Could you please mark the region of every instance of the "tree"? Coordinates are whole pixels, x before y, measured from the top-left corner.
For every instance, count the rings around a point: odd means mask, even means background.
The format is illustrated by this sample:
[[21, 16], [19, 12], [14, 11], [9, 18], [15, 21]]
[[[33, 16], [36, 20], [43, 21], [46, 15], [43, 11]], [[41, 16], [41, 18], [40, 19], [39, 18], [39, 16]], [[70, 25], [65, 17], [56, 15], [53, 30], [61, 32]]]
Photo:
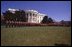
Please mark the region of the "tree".
[[48, 23], [48, 16], [44, 16], [44, 17], [41, 23], [46, 23], [44, 24]]
[[5, 11], [7, 12], [3, 13], [4, 17], [4, 22], [6, 26], [6, 27], [11, 25], [10, 22], [6, 22], [8, 21], [12, 21], [13, 19], [13, 13], [9, 12], [11, 11]]
[[64, 24], [64, 20], [59, 21], [62, 23], [60, 24]]
[[4, 17], [5, 16], [1, 15], [1, 25], [4, 25]]
[[20, 15], [21, 15], [20, 11], [15, 11], [15, 21], [20, 21]]
[[25, 11], [21, 10], [19, 11], [15, 11], [15, 14], [16, 18], [14, 18], [18, 21], [21, 21], [26, 22], [27, 19], [26, 18]]
[[25, 11], [21, 10], [21, 16], [20, 17], [21, 21], [26, 22], [27, 20], [25, 13]]
[[13, 13], [9, 12], [11, 11], [5, 11], [7, 12], [3, 13], [5, 21], [13, 20]]
[[67, 26], [71, 26], [71, 21], [66, 21], [62, 20], [59, 22], [63, 25]]
[[53, 23], [53, 19], [52, 18], [48, 18], [48, 23]]

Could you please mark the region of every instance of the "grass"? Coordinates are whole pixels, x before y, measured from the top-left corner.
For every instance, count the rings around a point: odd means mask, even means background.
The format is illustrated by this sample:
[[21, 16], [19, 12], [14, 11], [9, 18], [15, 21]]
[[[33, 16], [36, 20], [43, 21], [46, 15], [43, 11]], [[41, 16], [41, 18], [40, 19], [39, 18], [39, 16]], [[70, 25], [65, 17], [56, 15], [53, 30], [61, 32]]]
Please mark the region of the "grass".
[[33, 27], [19, 27], [9, 28], [1, 27], [1, 46], [54, 46], [55, 43], [64, 44], [72, 45], [71, 44], [71, 27], [62, 27], [48, 26], [41, 26], [43, 27], [36, 26], [38, 27], [35, 26]]

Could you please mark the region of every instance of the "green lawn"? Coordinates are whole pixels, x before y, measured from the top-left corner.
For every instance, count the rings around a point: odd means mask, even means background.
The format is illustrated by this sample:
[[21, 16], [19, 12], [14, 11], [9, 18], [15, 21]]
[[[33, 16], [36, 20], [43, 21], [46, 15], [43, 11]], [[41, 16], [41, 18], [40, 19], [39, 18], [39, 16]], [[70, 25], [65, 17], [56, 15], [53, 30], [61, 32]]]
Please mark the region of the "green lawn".
[[34, 26], [36, 27], [19, 27], [9, 28], [1, 27], [1, 46], [54, 46], [55, 43], [62, 44], [66, 44], [71, 45], [71, 27], [63, 27], [49, 26], [41, 26], [43, 27], [36, 26], [38, 27]]

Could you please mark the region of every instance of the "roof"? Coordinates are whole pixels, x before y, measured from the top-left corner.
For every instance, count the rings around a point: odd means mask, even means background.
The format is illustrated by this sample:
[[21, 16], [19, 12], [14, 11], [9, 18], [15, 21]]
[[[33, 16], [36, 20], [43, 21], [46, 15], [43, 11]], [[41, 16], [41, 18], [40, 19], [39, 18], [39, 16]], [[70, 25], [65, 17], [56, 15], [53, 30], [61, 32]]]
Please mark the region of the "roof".
[[20, 11], [17, 9], [12, 9], [10, 8], [7, 10], [12, 11]]
[[26, 12], [30, 12], [37, 13], [39, 12], [35, 10], [26, 10]]

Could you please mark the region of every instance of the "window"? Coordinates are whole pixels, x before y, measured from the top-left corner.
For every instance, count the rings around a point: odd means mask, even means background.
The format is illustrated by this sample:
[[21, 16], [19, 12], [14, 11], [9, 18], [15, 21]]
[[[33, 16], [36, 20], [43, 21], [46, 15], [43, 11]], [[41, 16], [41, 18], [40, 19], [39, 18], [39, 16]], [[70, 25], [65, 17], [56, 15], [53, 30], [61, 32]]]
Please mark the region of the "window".
[[38, 16], [36, 15], [35, 13], [34, 17]]
[[34, 13], [33, 16], [35, 15]]
[[38, 22], [39, 24], [39, 19]]
[[28, 12], [26, 15], [28, 16]]
[[30, 12], [30, 17], [32, 15]]

